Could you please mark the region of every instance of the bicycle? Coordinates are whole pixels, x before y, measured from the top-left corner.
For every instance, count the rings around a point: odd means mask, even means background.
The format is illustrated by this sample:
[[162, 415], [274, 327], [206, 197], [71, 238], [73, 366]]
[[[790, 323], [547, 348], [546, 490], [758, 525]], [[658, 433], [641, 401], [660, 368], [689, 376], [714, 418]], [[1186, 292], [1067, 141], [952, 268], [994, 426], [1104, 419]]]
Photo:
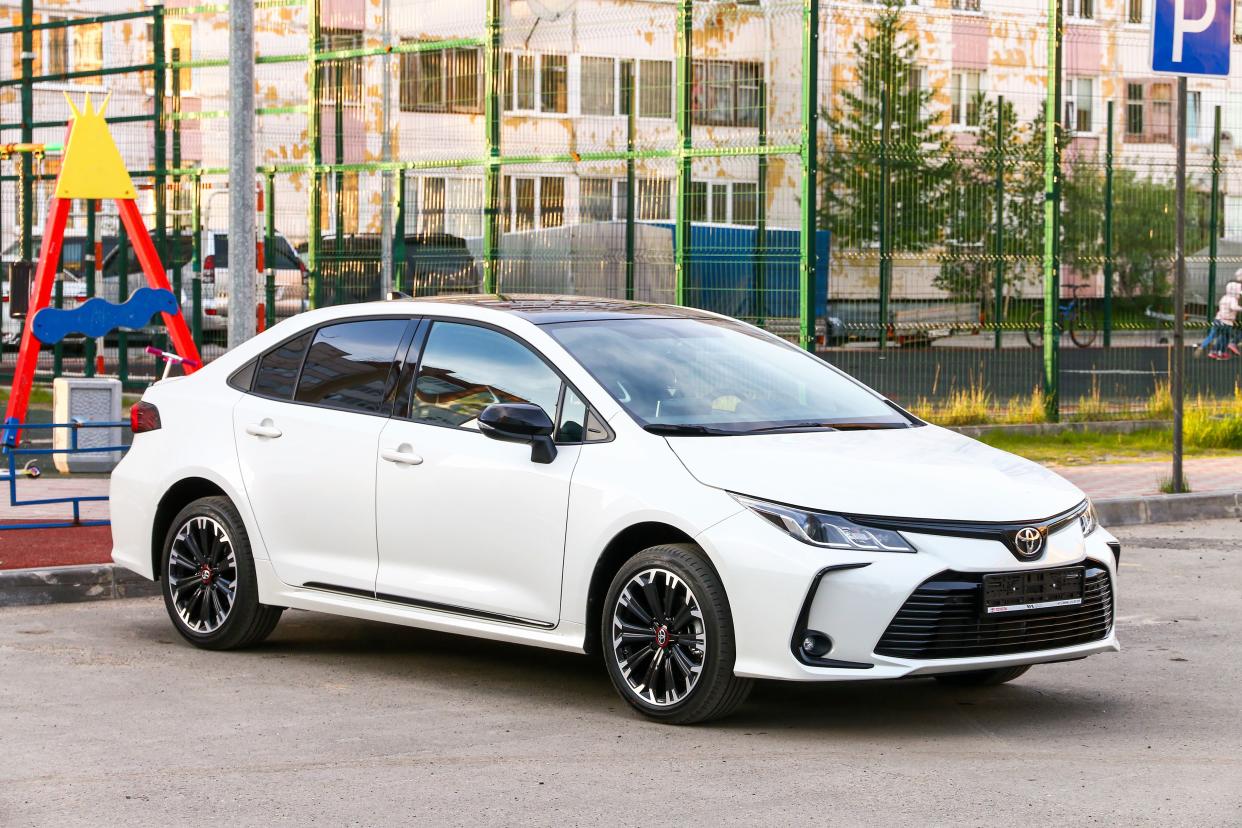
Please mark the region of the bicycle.
[[[1071, 289], [1073, 295], [1069, 302], [1058, 303], [1058, 331], [1068, 332], [1072, 343], [1081, 348], [1091, 347], [1097, 337], [1099, 328], [1094, 313], [1078, 300], [1078, 291], [1089, 286], [1081, 284], [1065, 285]], [[1026, 340], [1034, 348], [1043, 347], [1044, 311], [1042, 307], [1033, 311], [1025, 331]]]

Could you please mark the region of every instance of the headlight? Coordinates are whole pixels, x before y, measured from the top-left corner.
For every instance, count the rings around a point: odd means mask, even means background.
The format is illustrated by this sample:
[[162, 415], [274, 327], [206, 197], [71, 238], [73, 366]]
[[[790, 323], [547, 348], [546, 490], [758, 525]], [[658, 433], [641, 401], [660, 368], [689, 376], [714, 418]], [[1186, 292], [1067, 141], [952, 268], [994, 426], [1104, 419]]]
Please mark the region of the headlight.
[[799, 541], [821, 547], [862, 551], [893, 552], [916, 552], [915, 548], [897, 531], [862, 526], [838, 515], [803, 510], [733, 494], [740, 503]]
[[1093, 504], [1088, 498], [1084, 509], [1079, 516], [1079, 521], [1083, 536], [1086, 537], [1095, 531], [1099, 526], [1098, 520], [1094, 508]]

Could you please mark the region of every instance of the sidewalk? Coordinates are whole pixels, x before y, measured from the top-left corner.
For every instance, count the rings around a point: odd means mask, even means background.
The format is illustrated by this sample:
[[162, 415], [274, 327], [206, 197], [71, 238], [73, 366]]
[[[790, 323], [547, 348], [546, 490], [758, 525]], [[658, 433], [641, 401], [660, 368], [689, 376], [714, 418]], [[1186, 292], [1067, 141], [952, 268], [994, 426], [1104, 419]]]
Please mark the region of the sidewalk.
[[[1094, 499], [1129, 497], [1158, 494], [1160, 484], [1171, 476], [1171, 462], [1162, 460], [1125, 463], [1115, 463], [1084, 466], [1048, 466], [1078, 486]], [[1184, 473], [1191, 490], [1197, 494], [1221, 491], [1242, 491], [1242, 457], [1225, 457], [1187, 458], [1184, 462]]]

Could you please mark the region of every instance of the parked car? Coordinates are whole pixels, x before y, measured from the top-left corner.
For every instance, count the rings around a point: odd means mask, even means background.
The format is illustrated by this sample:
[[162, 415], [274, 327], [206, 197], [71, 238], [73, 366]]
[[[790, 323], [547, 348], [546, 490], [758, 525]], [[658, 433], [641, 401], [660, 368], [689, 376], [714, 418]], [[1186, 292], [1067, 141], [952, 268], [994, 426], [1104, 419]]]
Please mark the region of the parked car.
[[166, 607], [178, 633], [199, 648], [221, 650], [253, 645], [272, 633], [284, 608], [301, 608], [575, 652], [600, 651], [616, 690], [633, 708], [655, 720], [683, 724], [721, 717], [742, 704], [755, 678], [824, 681], [930, 676], [961, 686], [1012, 681], [1034, 664], [1068, 661], [1119, 648], [1113, 624], [1119, 543], [1097, 523], [1091, 504], [1077, 487], [1036, 464], [921, 421], [827, 363], [753, 326], [693, 309], [590, 298], [467, 296], [324, 308], [284, 321], [193, 374], [153, 384], [131, 411], [134, 445], [112, 475], [110, 495], [115, 562], [161, 583]]
[[[205, 231], [202, 238], [202, 280], [201, 285], [202, 329], [207, 339], [220, 339], [227, 330], [229, 276], [228, 233]], [[271, 247], [264, 249], [264, 271], [256, 274], [256, 303], [264, 303], [266, 296], [266, 266], [274, 268], [276, 314], [279, 319], [303, 312], [309, 306], [305, 265], [285, 236], [277, 234]], [[193, 235], [185, 235], [170, 240], [171, 261], [165, 264], [168, 269], [181, 269], [181, 305], [188, 322], [193, 308]], [[130, 291], [144, 284], [141, 266], [130, 250], [128, 269]], [[119, 268], [118, 252], [114, 251], [104, 259], [105, 278], [114, 278]]]
[[[86, 299], [84, 270], [86, 247], [86, 237], [82, 235], [66, 235], [62, 243], [62, 265], [61, 278], [65, 283], [63, 290], [64, 302], [63, 307], [72, 308]], [[9, 274], [11, 265], [21, 259], [21, 242], [14, 242], [2, 253], [2, 284], [0, 288], [2, 311], [1, 328], [4, 345], [15, 345], [20, 341], [23, 325], [23, 320], [11, 318]], [[105, 236], [100, 239], [105, 256], [116, 246], [116, 236]], [[32, 239], [32, 259], [37, 261], [43, 238], [35, 235]]]
[[[394, 250], [393, 287], [419, 297], [453, 293], [473, 293], [481, 288], [480, 272], [464, 238], [444, 233], [406, 234], [404, 241], [405, 256]], [[323, 305], [373, 301], [383, 298], [381, 254], [383, 241], [377, 234], [353, 234], [337, 239], [335, 235], [326, 235], [321, 239], [319, 268], [325, 293]]]

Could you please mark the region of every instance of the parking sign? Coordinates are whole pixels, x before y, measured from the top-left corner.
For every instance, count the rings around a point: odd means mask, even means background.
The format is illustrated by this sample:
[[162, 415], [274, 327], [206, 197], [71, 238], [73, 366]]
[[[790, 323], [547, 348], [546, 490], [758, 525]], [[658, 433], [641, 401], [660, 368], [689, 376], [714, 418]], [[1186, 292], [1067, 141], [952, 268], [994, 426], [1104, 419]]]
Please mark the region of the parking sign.
[[1152, 31], [1152, 68], [1154, 72], [1187, 75], [1225, 76], [1229, 75], [1231, 36], [1232, 0], [1154, 0], [1154, 9]]

